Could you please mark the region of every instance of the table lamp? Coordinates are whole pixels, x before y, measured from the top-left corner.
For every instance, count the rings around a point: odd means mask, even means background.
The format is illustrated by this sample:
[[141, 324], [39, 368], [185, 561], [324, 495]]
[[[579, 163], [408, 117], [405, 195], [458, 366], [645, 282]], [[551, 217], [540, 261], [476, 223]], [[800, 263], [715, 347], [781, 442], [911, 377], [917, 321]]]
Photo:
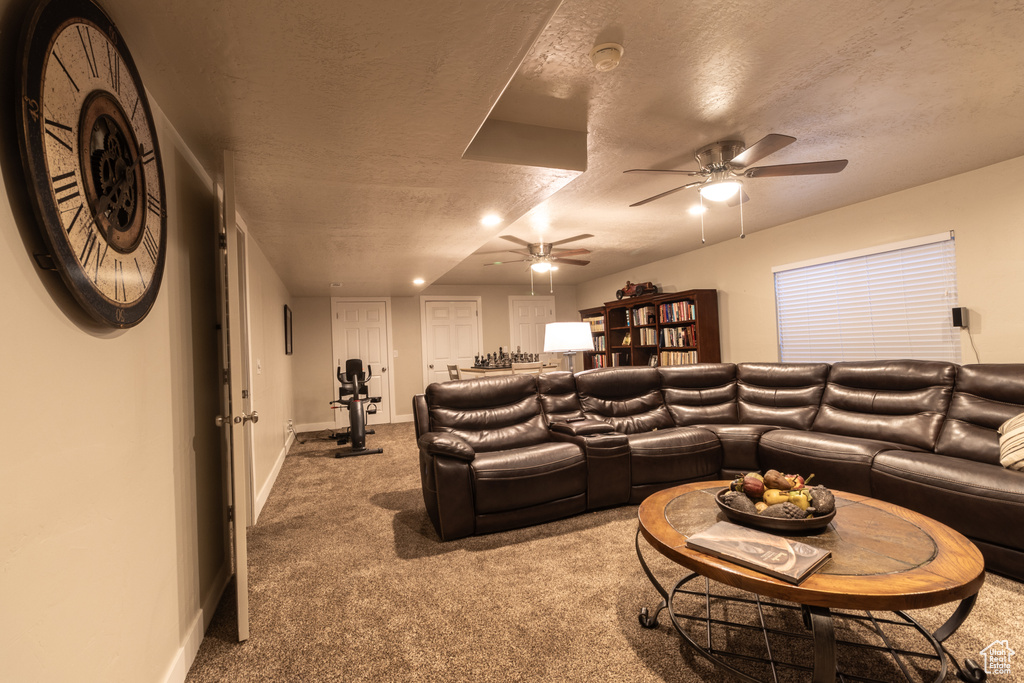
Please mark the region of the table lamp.
[[544, 352], [562, 352], [567, 358], [569, 371], [574, 373], [574, 355], [580, 351], [590, 351], [594, 349], [590, 326], [589, 322], [556, 322], [546, 324], [545, 331]]

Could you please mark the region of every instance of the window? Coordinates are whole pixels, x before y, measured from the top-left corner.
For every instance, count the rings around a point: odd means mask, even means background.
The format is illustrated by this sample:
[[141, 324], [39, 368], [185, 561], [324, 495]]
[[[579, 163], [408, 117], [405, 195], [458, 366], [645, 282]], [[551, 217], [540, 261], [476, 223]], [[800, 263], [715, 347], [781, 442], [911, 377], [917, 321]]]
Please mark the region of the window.
[[953, 233], [949, 232], [882, 247], [774, 268], [780, 358], [784, 362], [831, 362], [848, 360], [898, 359], [902, 358], [961, 362], [960, 333], [952, 326], [951, 308], [957, 305], [955, 254]]

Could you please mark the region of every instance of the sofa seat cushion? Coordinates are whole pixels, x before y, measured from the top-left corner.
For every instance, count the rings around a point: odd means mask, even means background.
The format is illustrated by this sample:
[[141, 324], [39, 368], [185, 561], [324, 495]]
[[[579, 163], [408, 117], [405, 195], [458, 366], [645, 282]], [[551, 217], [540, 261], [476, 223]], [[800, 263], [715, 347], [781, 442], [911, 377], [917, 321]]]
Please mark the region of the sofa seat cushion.
[[815, 432], [779, 429], [763, 434], [758, 447], [758, 461], [762, 470], [776, 469], [786, 474], [798, 474], [805, 477], [815, 474], [813, 483], [861, 495], [871, 495], [870, 468], [873, 460], [878, 453], [888, 450], [907, 448], [900, 444], [885, 441]]
[[714, 433], [704, 429], [689, 427], [679, 427], [628, 435], [630, 453], [631, 483], [635, 486], [639, 484], [666, 483], [679, 483], [701, 479], [718, 473], [721, 468], [722, 457], [719, 439]]
[[724, 478], [729, 478], [737, 474], [757, 471], [759, 467], [757, 454], [760, 440], [765, 433], [779, 429], [777, 425], [747, 424], [699, 424], [693, 426], [713, 432], [717, 435], [722, 446], [722, 470]]
[[493, 513], [529, 507], [585, 493], [587, 485], [587, 470], [583, 450], [575, 444], [564, 442], [550, 442], [532, 446], [477, 454], [472, 464], [475, 507], [477, 513]]
[[875, 458], [871, 475], [873, 496], [911, 509], [951, 526], [967, 536], [994, 544], [1016, 548], [1021, 547], [1021, 530], [1024, 526], [1024, 473], [1011, 471], [975, 461], [935, 454], [896, 450], [879, 453]]

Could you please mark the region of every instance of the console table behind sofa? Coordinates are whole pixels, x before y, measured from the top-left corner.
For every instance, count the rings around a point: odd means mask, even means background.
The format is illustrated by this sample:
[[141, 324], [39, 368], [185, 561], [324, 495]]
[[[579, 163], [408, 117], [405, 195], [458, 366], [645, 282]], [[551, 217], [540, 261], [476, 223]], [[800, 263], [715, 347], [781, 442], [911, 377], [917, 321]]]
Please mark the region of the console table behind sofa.
[[770, 469], [816, 475], [815, 481], [840, 490], [868, 495], [919, 511], [964, 533], [983, 551], [988, 569], [1024, 581], [1024, 476], [999, 465], [998, 425], [1024, 411], [1024, 365], [958, 365], [928, 361], [899, 360], [826, 364], [718, 363], [655, 368], [628, 367], [476, 379], [433, 384], [413, 400], [426, 511], [442, 540], [532, 525], [604, 507], [639, 503], [652, 492], [682, 483], [732, 477], [743, 472]]

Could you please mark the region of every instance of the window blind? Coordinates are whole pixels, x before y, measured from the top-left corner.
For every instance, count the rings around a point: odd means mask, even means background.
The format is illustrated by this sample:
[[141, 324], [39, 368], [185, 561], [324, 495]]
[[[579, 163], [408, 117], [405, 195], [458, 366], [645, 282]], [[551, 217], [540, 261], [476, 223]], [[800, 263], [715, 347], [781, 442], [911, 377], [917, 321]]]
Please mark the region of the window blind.
[[847, 360], [897, 359], [939, 360], [959, 363], [961, 359], [960, 336], [951, 319], [951, 308], [957, 305], [955, 250], [951, 232], [941, 240], [804, 266], [775, 268], [775, 283], [780, 355], [782, 362], [831, 362]]

